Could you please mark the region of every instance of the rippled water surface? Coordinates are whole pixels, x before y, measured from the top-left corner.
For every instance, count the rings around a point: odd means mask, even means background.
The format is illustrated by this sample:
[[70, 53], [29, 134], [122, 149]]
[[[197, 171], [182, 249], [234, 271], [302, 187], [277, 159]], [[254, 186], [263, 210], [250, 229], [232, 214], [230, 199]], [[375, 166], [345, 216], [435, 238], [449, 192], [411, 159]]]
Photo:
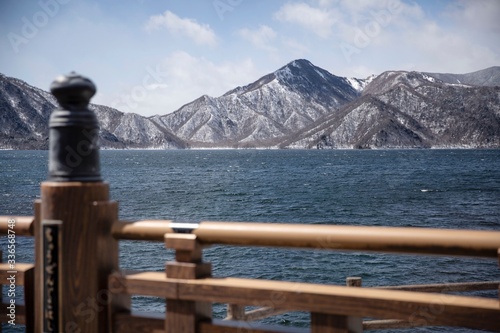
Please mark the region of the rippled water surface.
[[[120, 201], [120, 219], [169, 219], [193, 222], [204, 220], [277, 222], [316, 224], [369, 225], [500, 230], [500, 150], [340, 150], [328, 151], [306, 150], [187, 150], [183, 151], [101, 151], [102, 175], [110, 184], [112, 199]], [[214, 275], [278, 280], [301, 281], [343, 285], [347, 276], [361, 276], [365, 286], [500, 280], [500, 271], [495, 260], [469, 258], [435, 257], [365, 253], [216, 246], [205, 250], [205, 260], [212, 262]], [[46, 178], [47, 151], [0, 151], [0, 215], [32, 215], [32, 201], [38, 197], [40, 182]], [[162, 271], [166, 261], [173, 259], [173, 253], [158, 243], [121, 241], [120, 264], [123, 269]], [[292, 313], [266, 319], [267, 323], [295, 326], [308, 326], [309, 316], [302, 313]], [[154, 298], [134, 297], [133, 307], [145, 311], [164, 312], [164, 301]], [[32, 239], [18, 237], [18, 261], [32, 261]], [[447, 328], [422, 328], [405, 331], [410, 332], [453, 331]], [[221, 318], [225, 316], [225, 306], [215, 304], [214, 316]], [[498, 292], [476, 292], [477, 296], [498, 297]], [[2, 248], [5, 252], [5, 238], [1, 238]], [[471, 332], [457, 329], [452, 332]]]

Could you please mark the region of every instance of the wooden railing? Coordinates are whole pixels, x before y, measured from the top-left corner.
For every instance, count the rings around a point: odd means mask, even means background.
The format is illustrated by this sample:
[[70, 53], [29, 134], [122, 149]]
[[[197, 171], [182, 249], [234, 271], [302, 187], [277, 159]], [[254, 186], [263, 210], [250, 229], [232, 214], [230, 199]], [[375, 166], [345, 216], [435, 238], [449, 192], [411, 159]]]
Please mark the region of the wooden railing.
[[[165, 220], [131, 222], [115, 221], [108, 230], [115, 240], [164, 241], [167, 248], [175, 249], [176, 261], [167, 263], [165, 272], [122, 272], [117, 270], [108, 275], [108, 286], [101, 294], [103, 303], [116, 305], [109, 308], [109, 327], [114, 332], [293, 332], [360, 332], [364, 330], [425, 326], [455, 326], [500, 331], [500, 301], [496, 299], [451, 295], [445, 293], [498, 289], [500, 281], [362, 288], [360, 279], [349, 278], [346, 286], [323, 285], [317, 284], [237, 278], [211, 278], [211, 265], [202, 261], [202, 248], [215, 244], [307, 248], [330, 250], [346, 250], [481, 257], [499, 259], [500, 232], [491, 231], [338, 226], [227, 222], [175, 223]], [[289, 311], [306, 311], [311, 313], [311, 329], [295, 329], [279, 327], [267, 327], [259, 324], [246, 322], [282, 313]], [[156, 296], [167, 299], [166, 315], [132, 313], [129, 307], [130, 295]], [[2, 217], [0, 219], [0, 233], [8, 233], [8, 220], [16, 220], [16, 235], [34, 236], [34, 217]], [[228, 320], [213, 320], [211, 306], [215, 302], [228, 304]], [[26, 295], [33, 295], [33, 282], [25, 278], [17, 280], [29, 291]], [[245, 305], [261, 305], [261, 308], [245, 312]], [[4, 278], [8, 267], [3, 263], [1, 273]], [[33, 313], [32, 309], [22, 308], [22, 313]], [[29, 300], [25, 307], [32, 307], [34, 302]], [[33, 266], [28, 264], [25, 269], [32, 272]], [[363, 321], [362, 317], [377, 318]], [[26, 331], [33, 329], [31, 324]]]

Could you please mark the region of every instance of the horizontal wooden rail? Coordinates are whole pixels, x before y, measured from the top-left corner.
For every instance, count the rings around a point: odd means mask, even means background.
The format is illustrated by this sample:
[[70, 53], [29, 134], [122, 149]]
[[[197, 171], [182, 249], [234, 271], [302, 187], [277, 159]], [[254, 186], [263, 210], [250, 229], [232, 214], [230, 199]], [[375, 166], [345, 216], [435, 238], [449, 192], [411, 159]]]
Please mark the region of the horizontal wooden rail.
[[485, 290], [498, 290], [500, 286], [500, 281], [486, 281], [482, 282], [469, 282], [457, 283], [435, 284], [412, 285], [390, 286], [385, 286], [373, 287], [379, 289], [384, 289], [397, 290], [408, 291], [431, 292], [436, 293], [459, 292], [484, 291]]
[[[7, 284], [6, 281], [11, 275], [15, 275], [15, 284], [20, 286], [24, 285], [26, 280], [29, 281], [34, 273], [34, 265], [25, 263], [17, 263], [12, 266], [7, 263], [0, 263], [0, 280], [3, 284]], [[32, 283], [32, 281], [29, 282]]]
[[133, 222], [121, 221], [114, 223], [112, 227], [112, 234], [116, 239], [139, 240], [164, 242], [164, 238], [165, 234], [174, 232], [170, 226], [172, 222], [171, 220], [145, 220], [141, 221], [137, 221]]
[[[498, 290], [500, 285], [500, 281], [485, 281], [483, 282], [473, 282], [455, 283], [435, 284], [413, 285], [390, 286], [372, 287], [376, 289], [384, 289], [412, 291], [442, 293], [457, 292], [465, 292], [491, 290]], [[266, 307], [259, 308], [248, 311], [245, 311], [245, 306], [241, 305], [232, 304], [228, 306], [228, 312], [226, 320], [234, 320], [251, 321], [263, 319], [283, 313], [287, 311]], [[385, 319], [383, 320], [369, 320], [363, 321], [363, 329], [368, 330], [406, 328], [419, 326], [426, 326], [424, 322], [410, 322], [407, 320]]]
[[[218, 244], [252, 246], [292, 247], [343, 250], [388, 252], [420, 254], [470, 256], [498, 258], [500, 246], [500, 232], [492, 231], [416, 228], [403, 228], [352, 226], [328, 225], [309, 225], [266, 223], [221, 222], [202, 222], [198, 224], [185, 224], [185, 229], [176, 231], [183, 232], [190, 232], [195, 235], [201, 244]], [[162, 241], [167, 233], [174, 233], [180, 224], [165, 220], [128, 222], [116, 222], [113, 227], [113, 236], [118, 239], [152, 240], [157, 241]]]
[[[275, 308], [292, 311], [304, 311], [338, 315], [407, 320], [414, 322], [425, 321], [426, 325], [435, 326], [455, 326], [500, 331], [500, 302], [495, 299], [391, 290], [384, 290], [372, 288], [359, 288], [301, 283], [230, 278], [212, 278], [193, 280], [170, 279], [162, 272], [144, 272], [125, 275], [118, 273], [112, 274], [109, 279], [110, 292], [137, 295], [155, 296], [178, 300], [216, 302], [220, 303], [265, 305], [269, 300], [269, 295], [279, 293], [284, 302]], [[439, 315], [431, 316], [421, 309], [439, 309]]]
[[[0, 216], [0, 234], [7, 234], [9, 229], [9, 225], [14, 225], [14, 229], [16, 236], [34, 236], [34, 224], [33, 226], [34, 216]], [[16, 221], [13, 223], [9, 223], [9, 221]]]

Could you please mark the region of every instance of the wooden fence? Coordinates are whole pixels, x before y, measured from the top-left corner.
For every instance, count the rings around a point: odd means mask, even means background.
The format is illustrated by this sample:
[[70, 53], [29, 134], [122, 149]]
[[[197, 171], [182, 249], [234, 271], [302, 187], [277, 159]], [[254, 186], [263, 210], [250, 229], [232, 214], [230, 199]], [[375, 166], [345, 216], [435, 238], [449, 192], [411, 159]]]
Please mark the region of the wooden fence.
[[[11, 298], [3, 301], [0, 311], [2, 324], [25, 324], [27, 332], [59, 332], [92, 333], [119, 332], [214, 333], [240, 333], [309, 332], [313, 333], [358, 332], [371, 329], [425, 326], [458, 326], [500, 332], [500, 299], [449, 294], [445, 292], [498, 289], [499, 281], [435, 285], [363, 288], [360, 280], [351, 278], [345, 286], [241, 278], [213, 277], [211, 264], [203, 261], [203, 248], [214, 244], [229, 245], [362, 251], [426, 255], [479, 257], [500, 260], [500, 231], [430, 229], [228, 222], [177, 223], [170, 221], [119, 221], [118, 204], [109, 200], [109, 185], [100, 179], [96, 119], [87, 107], [96, 87], [87, 79], [72, 73], [53, 82], [52, 91], [61, 106], [50, 118], [49, 179], [41, 184], [41, 198], [34, 202], [34, 217], [0, 216], [0, 234], [7, 235], [2, 243], [4, 263], [0, 264], [0, 283], [6, 284], [9, 291], [24, 286], [24, 301], [22, 305]], [[166, 263], [165, 272], [126, 272], [120, 270], [118, 242], [126, 239], [163, 242], [167, 248], [175, 250], [175, 261]], [[261, 325], [247, 321], [288, 311], [305, 311], [310, 313], [311, 321], [308, 329]], [[130, 312], [130, 295], [156, 296], [166, 298], [166, 313], [159, 315]], [[16, 237], [34, 236], [34, 263], [20, 263], [15, 260]], [[228, 303], [228, 320], [212, 319], [212, 303]], [[257, 310], [245, 311], [245, 305], [262, 306]], [[277, 296], [281, 301], [269, 306], [270, 300]]]
[[[100, 254], [94, 266], [86, 266], [85, 278], [78, 278], [73, 271], [74, 280], [67, 280], [63, 274], [61, 285], [68, 289], [60, 289], [61, 306], [57, 315], [66, 331], [98, 332], [359, 332], [366, 330], [423, 326], [459, 326], [496, 331], [500, 331], [500, 304], [498, 299], [442, 294], [478, 290], [498, 290], [500, 281], [496, 281], [370, 288], [361, 288], [360, 278], [350, 278], [345, 286], [235, 278], [211, 277], [211, 265], [202, 261], [202, 248], [213, 244], [307, 248], [330, 250], [346, 250], [483, 257], [499, 259], [500, 232], [486, 231], [309, 225], [226, 222], [202, 222], [198, 224], [182, 224], [169, 221], [147, 221], [127, 222], [115, 220], [106, 227], [100, 226], [107, 231], [96, 235], [98, 241], [94, 245], [107, 247], [108, 252], [78, 248], [79, 239], [71, 243], [77, 256]], [[118, 261], [117, 241], [126, 239], [165, 242], [166, 247], [175, 250], [175, 261], [166, 264], [166, 272], [123, 272], [112, 265]], [[16, 309], [18, 324], [25, 323], [29, 332], [35, 330], [37, 321], [43, 326], [45, 304], [36, 299], [41, 281], [35, 281], [34, 265], [16, 263], [17, 283], [25, 286], [26, 303]], [[247, 322], [289, 311], [306, 311], [311, 313], [311, 329], [296, 329], [264, 326]], [[166, 315], [160, 315], [130, 312], [130, 295], [158, 296], [167, 299]], [[11, 217], [1, 216], [0, 221], [0, 233], [8, 235], [9, 221], [15, 221], [16, 236], [35, 236], [37, 218], [30, 217]], [[215, 302], [228, 304], [228, 320], [213, 320], [211, 306]], [[100, 217], [94, 223], [106, 220], [103, 208], [117, 205], [92, 202], [89, 206], [102, 212], [87, 215]], [[0, 274], [3, 282], [9, 275], [8, 263], [3, 263]], [[269, 307], [271, 295], [279, 295], [281, 302], [275, 307]], [[99, 261], [107, 263], [106, 272], [99, 274]], [[260, 305], [264, 307], [245, 312], [245, 305]], [[100, 286], [84, 293], [83, 289], [90, 285]], [[363, 316], [378, 319], [362, 321]], [[1, 309], [7, 309], [8, 304], [3, 304]], [[9, 318], [4, 316], [2, 321], [7, 322]], [[78, 261], [90, 259], [77, 257]], [[82, 300], [73, 300], [80, 295]], [[96, 281], [101, 276], [102, 281]]]

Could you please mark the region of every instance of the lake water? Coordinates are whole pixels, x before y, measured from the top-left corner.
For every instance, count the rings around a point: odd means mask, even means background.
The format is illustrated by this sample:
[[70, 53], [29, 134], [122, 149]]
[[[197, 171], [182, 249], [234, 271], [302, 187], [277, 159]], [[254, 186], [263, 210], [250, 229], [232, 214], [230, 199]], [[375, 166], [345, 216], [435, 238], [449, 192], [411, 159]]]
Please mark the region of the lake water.
[[[101, 151], [102, 175], [110, 184], [111, 198], [120, 202], [120, 218], [126, 220], [151, 219], [169, 219], [193, 222], [204, 220], [323, 224], [500, 230], [500, 150], [170, 150], [166, 151]], [[214, 275], [335, 284], [345, 285], [345, 277], [360, 276], [366, 286], [500, 280], [500, 271], [495, 260], [344, 252], [216, 246], [205, 250], [205, 261], [212, 262]], [[47, 151], [0, 151], [0, 215], [33, 215], [32, 203], [39, 195], [40, 182], [47, 178]], [[158, 243], [126, 241], [121, 243], [120, 264], [123, 269], [163, 271], [165, 262], [173, 259], [173, 253]], [[266, 323], [304, 327], [309, 325], [309, 315], [297, 312], [266, 319]], [[164, 303], [161, 299], [137, 296], [133, 300], [133, 307], [143, 311], [164, 312]], [[32, 262], [32, 239], [19, 237], [18, 242], [18, 261]], [[464, 329], [420, 328], [396, 332], [472, 332]], [[225, 306], [216, 303], [213, 316], [221, 318], [225, 316]], [[475, 292], [477, 296], [498, 297], [498, 292]], [[1, 238], [1, 246], [5, 253], [5, 238]], [[14, 331], [9, 327], [3, 326], [5, 331]]]

